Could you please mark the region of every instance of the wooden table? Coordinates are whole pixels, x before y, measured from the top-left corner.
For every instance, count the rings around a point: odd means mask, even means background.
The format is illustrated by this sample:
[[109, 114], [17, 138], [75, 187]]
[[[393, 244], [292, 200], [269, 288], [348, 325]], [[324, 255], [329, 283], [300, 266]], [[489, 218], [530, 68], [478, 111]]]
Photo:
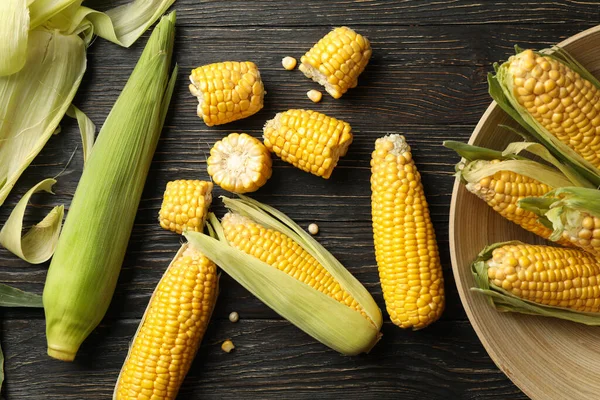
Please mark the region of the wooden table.
[[[292, 108], [311, 108], [351, 122], [355, 133], [355, 141], [329, 181], [304, 173], [276, 159], [272, 179], [254, 197], [284, 211], [303, 227], [314, 221], [320, 226], [319, 240], [350, 269], [384, 308], [373, 252], [370, 215], [369, 160], [375, 138], [391, 131], [406, 135], [422, 175], [435, 225], [446, 279], [447, 309], [441, 321], [420, 332], [403, 331], [386, 321], [381, 342], [367, 355], [346, 358], [318, 343], [281, 318], [224, 274], [221, 279], [221, 294], [210, 327], [180, 393], [179, 399], [232, 398], [354, 398], [455, 399], [526, 398], [490, 360], [465, 316], [455, 288], [448, 253], [448, 211], [456, 156], [440, 144], [447, 139], [466, 141], [489, 101], [486, 78], [493, 62], [509, 57], [514, 44], [542, 48], [596, 24], [600, 16], [599, 3], [566, 0], [492, 1], [457, 0], [449, 1], [227, 1], [177, 0], [175, 7], [178, 11], [176, 53], [181, 72], [170, 112], [151, 168], [116, 292], [107, 316], [82, 347], [74, 364], [60, 362], [47, 357], [42, 310], [1, 310], [1, 338], [6, 358], [6, 399], [109, 399], [131, 338], [157, 281], [177, 250], [182, 238], [161, 229], [156, 219], [166, 181], [183, 178], [207, 179], [205, 156], [214, 142], [229, 132], [246, 132], [259, 137], [263, 123], [277, 112]], [[253, 117], [219, 127], [207, 128], [196, 115], [196, 99], [187, 92], [187, 75], [194, 66], [225, 60], [252, 60], [259, 65], [268, 93], [263, 110]], [[373, 41], [373, 58], [356, 88], [337, 101], [326, 95], [320, 104], [311, 104], [305, 91], [318, 87], [297, 71], [283, 71], [279, 60], [288, 54], [298, 58], [333, 26], [350, 25]], [[75, 158], [58, 180], [55, 196], [36, 194], [25, 221], [32, 225], [57, 204], [69, 205], [82, 169], [81, 145], [74, 120], [64, 120], [61, 133], [53, 138], [24, 175], [0, 211], [2, 224], [16, 202], [36, 182], [59, 173], [75, 150]], [[99, 39], [89, 49], [89, 66], [75, 102], [100, 127], [124, 85], [146, 41], [147, 35], [128, 50]], [[0, 282], [41, 293], [48, 265], [30, 266], [0, 248]], [[221, 341], [231, 338], [238, 348], [229, 355], [220, 350]], [[241, 320], [234, 325], [226, 318], [231, 311], [238, 311]], [[110, 6], [111, 0], [95, 1], [100, 9]], [[214, 209], [220, 216], [224, 210], [216, 199]]]

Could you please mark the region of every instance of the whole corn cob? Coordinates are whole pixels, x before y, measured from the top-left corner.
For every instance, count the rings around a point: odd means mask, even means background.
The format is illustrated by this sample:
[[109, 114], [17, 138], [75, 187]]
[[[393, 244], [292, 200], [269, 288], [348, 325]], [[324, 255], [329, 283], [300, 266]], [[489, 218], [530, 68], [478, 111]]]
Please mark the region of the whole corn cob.
[[333, 30], [317, 42], [301, 59], [300, 69], [307, 77], [324, 86], [327, 92], [333, 97], [338, 99], [349, 89], [357, 86], [359, 76], [363, 71], [368, 63], [372, 53], [371, 45], [368, 39], [347, 27], [340, 27]]
[[163, 229], [172, 231], [179, 234], [188, 229], [196, 231], [201, 231], [203, 230], [208, 210], [212, 201], [212, 190], [213, 186], [212, 182], [196, 180], [175, 180], [167, 183], [166, 189], [163, 196], [163, 200], [159, 215], [159, 223]]
[[225, 190], [237, 193], [244, 193], [256, 191], [265, 184], [272, 174], [272, 162], [270, 153], [260, 140], [246, 134], [232, 133], [215, 144], [210, 151], [210, 156], [207, 161], [207, 171], [215, 183]]
[[202, 118], [207, 126], [220, 125], [251, 116], [262, 109], [265, 91], [258, 68], [253, 62], [220, 62], [199, 67], [193, 70], [190, 76], [191, 83], [189, 87], [190, 92], [198, 98], [199, 103], [197, 109], [198, 116]]
[[266, 228], [246, 217], [230, 212], [223, 217], [221, 223], [225, 237], [230, 245], [290, 275], [317, 290], [331, 297], [364, 315], [362, 308], [352, 296], [341, 288], [340, 285], [322, 265], [296, 242], [281, 232]]
[[279, 113], [265, 124], [263, 133], [265, 146], [285, 161], [306, 172], [328, 179], [336, 166], [340, 157], [345, 155], [353, 139], [350, 124], [311, 110], [299, 110], [293, 109], [285, 112]]
[[158, 284], [150, 300], [149, 304], [131, 344], [129, 352], [120, 373], [115, 389], [113, 399], [118, 400], [153, 399], [158, 400], [174, 400], [195, 356], [207, 327], [215, 304], [218, 292], [218, 278], [215, 264], [193, 248], [184, 243]]
[[386, 307], [393, 323], [403, 328], [421, 329], [438, 319], [443, 312], [445, 303], [443, 277], [435, 235], [419, 174], [413, 161], [411, 151], [403, 136], [393, 134], [377, 139], [371, 162], [372, 211], [375, 252]]

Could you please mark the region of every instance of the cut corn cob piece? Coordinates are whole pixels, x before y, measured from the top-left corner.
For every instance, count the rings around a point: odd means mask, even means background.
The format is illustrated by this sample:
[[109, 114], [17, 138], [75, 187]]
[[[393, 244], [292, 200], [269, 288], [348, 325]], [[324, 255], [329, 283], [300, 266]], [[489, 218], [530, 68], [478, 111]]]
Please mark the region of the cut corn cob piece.
[[345, 155], [353, 139], [351, 127], [348, 123], [311, 110], [301, 110], [293, 109], [278, 114], [271, 120], [267, 121], [264, 127], [264, 142], [267, 148], [272, 151], [283, 160], [306, 172], [328, 179], [336, 166], [340, 157]]
[[115, 388], [113, 399], [117, 400], [150, 399], [174, 400], [195, 356], [208, 325], [218, 294], [218, 277], [215, 264], [187, 244], [184, 244], [169, 266], [155, 289], [138, 329], [133, 339]]
[[213, 186], [212, 182], [196, 180], [175, 180], [167, 183], [166, 189], [163, 196], [163, 201], [159, 215], [159, 223], [163, 229], [172, 231], [180, 234], [185, 230], [203, 231], [208, 210], [212, 201], [212, 190]]
[[489, 296], [491, 303], [501, 311], [510, 311], [536, 315], [549, 316], [591, 325], [600, 325], [600, 281], [600, 264], [594, 256], [581, 250], [527, 244], [515, 241], [495, 244], [484, 249], [472, 266], [477, 291]]
[[202, 118], [207, 126], [220, 125], [251, 116], [262, 109], [265, 91], [258, 68], [253, 62], [220, 62], [199, 67], [193, 70], [190, 77], [189, 91], [198, 98], [199, 104], [197, 110], [198, 116]]
[[372, 53], [371, 45], [368, 39], [346, 26], [334, 29], [316, 43], [301, 59], [300, 69], [307, 77], [324, 86], [325, 90], [333, 97], [338, 99], [349, 89], [357, 86], [359, 76], [363, 71], [368, 63]]
[[393, 323], [403, 328], [422, 329], [441, 317], [445, 305], [443, 277], [435, 235], [420, 177], [412, 158], [411, 150], [402, 135], [393, 134], [377, 139], [371, 162], [372, 211], [375, 252], [386, 307]]
[[215, 144], [210, 151], [210, 156], [207, 161], [207, 171], [215, 183], [225, 190], [236, 193], [244, 193], [256, 191], [265, 184], [272, 174], [272, 162], [270, 153], [261, 141], [245, 133], [232, 133]]
[[219, 240], [194, 232], [183, 233], [191, 244], [216, 263], [233, 278], [275, 311], [317, 340], [343, 354], [350, 355], [369, 351], [379, 339], [382, 322], [381, 313], [370, 294], [337, 260], [312, 237], [285, 215], [273, 208], [241, 195], [239, 200], [223, 198], [224, 203], [231, 212], [220, 225], [213, 213], [209, 215], [209, 229]]

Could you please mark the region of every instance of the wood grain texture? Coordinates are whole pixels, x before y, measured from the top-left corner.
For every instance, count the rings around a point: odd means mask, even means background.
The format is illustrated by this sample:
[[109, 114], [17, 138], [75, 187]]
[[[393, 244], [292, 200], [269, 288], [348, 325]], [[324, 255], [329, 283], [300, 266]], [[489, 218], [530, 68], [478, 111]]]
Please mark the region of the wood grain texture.
[[[355, 133], [355, 141], [328, 181], [304, 173], [276, 159], [272, 179], [253, 197], [277, 207], [304, 226], [316, 221], [320, 227], [318, 239], [356, 275], [384, 308], [372, 248], [370, 221], [369, 163], [374, 139], [392, 131], [406, 135], [423, 179], [438, 239], [446, 279], [447, 309], [440, 322], [421, 332], [404, 332], [386, 322], [382, 342], [368, 355], [350, 358], [338, 356], [288, 324], [225, 275], [214, 318], [202, 348], [179, 398], [347, 398], [520, 399], [526, 397], [494, 366], [466, 319], [450, 269], [448, 226], [453, 167], [458, 158], [440, 144], [447, 139], [466, 141], [489, 102], [485, 77], [493, 62], [511, 55], [513, 45], [545, 47], [595, 24], [600, 18], [600, 6], [595, 2], [567, 0], [545, 1], [352, 1], [348, 0], [288, 2], [283, 0], [227, 1], [177, 0], [178, 24], [175, 56], [181, 68], [173, 103], [149, 174], [115, 296], [105, 321], [87, 342], [75, 364], [64, 364], [45, 357], [44, 321], [41, 310], [0, 309], [0, 337], [6, 354], [7, 386], [3, 391], [6, 399], [108, 399], [130, 339], [156, 283], [179, 246], [180, 237], [162, 230], [155, 221], [166, 181], [181, 178], [207, 179], [205, 159], [212, 144], [229, 132], [246, 132], [258, 137], [265, 120], [288, 108], [311, 108], [351, 122]], [[187, 92], [188, 72], [195, 66], [230, 59], [249, 59], [258, 63], [268, 92], [263, 110], [251, 118], [208, 129], [195, 114], [196, 100]], [[327, 96], [315, 105], [306, 98], [305, 91], [318, 87], [297, 71], [284, 71], [279, 62], [284, 55], [299, 57], [331, 27], [344, 24], [356, 27], [373, 42], [374, 57], [355, 88], [337, 102]], [[61, 173], [74, 151], [76, 156], [55, 184], [55, 195], [35, 194], [25, 220], [31, 226], [58, 203], [68, 207], [83, 167], [76, 122], [66, 117], [61, 134], [54, 136], [22, 177], [0, 211], [0, 225], [21, 196], [38, 181]], [[128, 50], [98, 39], [88, 51], [89, 67], [75, 102], [100, 127], [134, 67], [146, 41], [148, 33]], [[0, 248], [0, 282], [41, 293], [48, 264], [30, 266]], [[218, 349], [222, 340], [232, 337], [239, 350], [228, 355]], [[126, 0], [89, 0], [86, 4], [103, 9]], [[227, 322], [227, 314], [235, 309], [243, 319], [238, 325]], [[214, 211], [221, 215], [224, 210], [215, 199]], [[225, 193], [217, 188], [215, 198]]]

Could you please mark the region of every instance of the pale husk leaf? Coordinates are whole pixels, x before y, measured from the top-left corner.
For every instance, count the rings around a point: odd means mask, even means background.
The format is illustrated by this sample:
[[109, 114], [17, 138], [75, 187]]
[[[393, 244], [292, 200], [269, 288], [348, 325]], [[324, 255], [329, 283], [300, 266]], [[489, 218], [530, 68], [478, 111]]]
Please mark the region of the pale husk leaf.
[[11, 213], [7, 221], [0, 231], [0, 244], [4, 247], [23, 260], [32, 264], [38, 264], [47, 261], [53, 254], [60, 234], [64, 210], [64, 206], [61, 205], [53, 208], [45, 217], [42, 221], [32, 227], [26, 234], [22, 236], [23, 224], [23, 220], [26, 208], [32, 195], [40, 191], [52, 193], [51, 189], [57, 180], [49, 178], [40, 182], [27, 192], [19, 201]]
[[91, 153], [95, 137], [95, 133], [96, 129], [95, 124], [88, 118], [86, 114], [73, 105], [71, 105], [67, 110], [66, 114], [70, 117], [76, 119], [78, 124], [82, 141], [84, 163], [87, 161]]
[[2, 0], [0, 3], [0, 39], [0, 73], [0, 77], [14, 74], [23, 68], [26, 62], [30, 19], [27, 4], [27, 0]]

